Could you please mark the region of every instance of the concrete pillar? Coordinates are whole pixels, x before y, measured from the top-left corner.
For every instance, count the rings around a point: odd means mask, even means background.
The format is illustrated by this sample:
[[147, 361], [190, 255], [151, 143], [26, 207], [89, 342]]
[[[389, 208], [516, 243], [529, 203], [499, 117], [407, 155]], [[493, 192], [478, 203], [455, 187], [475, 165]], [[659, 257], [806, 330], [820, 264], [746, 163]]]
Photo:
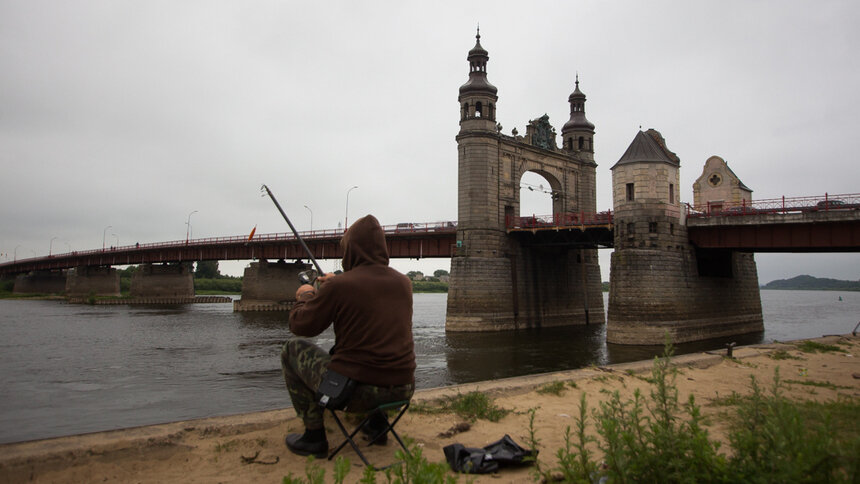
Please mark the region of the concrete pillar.
[[234, 311], [288, 311], [295, 300], [295, 293], [300, 285], [298, 274], [311, 268], [310, 264], [298, 263], [288, 263], [282, 260], [272, 264], [264, 259], [257, 262], [253, 262], [244, 271], [241, 299], [234, 301]]
[[135, 298], [146, 297], [168, 297], [182, 298], [195, 296], [193, 278], [188, 264], [143, 264], [132, 274], [130, 292], [130, 296]]
[[98, 296], [120, 296], [120, 286], [119, 275], [115, 268], [104, 266], [82, 266], [70, 271], [67, 277], [65, 289], [67, 296], [87, 296], [91, 294]]
[[13, 293], [18, 294], [61, 294], [65, 292], [66, 286], [66, 274], [62, 271], [34, 271], [26, 274], [21, 274], [15, 277], [13, 289]]

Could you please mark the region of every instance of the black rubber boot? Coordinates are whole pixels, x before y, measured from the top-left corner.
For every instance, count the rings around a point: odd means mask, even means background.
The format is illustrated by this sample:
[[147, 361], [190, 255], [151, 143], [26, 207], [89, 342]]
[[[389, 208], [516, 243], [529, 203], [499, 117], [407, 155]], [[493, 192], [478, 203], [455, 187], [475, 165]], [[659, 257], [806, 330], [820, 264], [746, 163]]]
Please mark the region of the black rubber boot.
[[388, 423], [384, 416], [377, 412], [374, 412], [368, 422], [363, 425], [361, 431], [366, 441], [367, 441], [372, 445], [386, 445], [388, 441], [388, 435], [387, 431], [388, 427]]
[[285, 443], [288, 449], [295, 454], [303, 456], [312, 455], [317, 458], [326, 458], [328, 453], [328, 442], [327, 442], [324, 429], [318, 429], [314, 430], [308, 430], [303, 434], [290, 434], [285, 437]]

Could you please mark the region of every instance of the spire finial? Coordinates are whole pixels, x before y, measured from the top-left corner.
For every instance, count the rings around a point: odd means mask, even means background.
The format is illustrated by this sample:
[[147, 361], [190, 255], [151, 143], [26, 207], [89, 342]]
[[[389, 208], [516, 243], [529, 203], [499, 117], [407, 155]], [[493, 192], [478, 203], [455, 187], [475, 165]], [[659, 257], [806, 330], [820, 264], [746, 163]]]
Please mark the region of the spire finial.
[[480, 25], [478, 22], [477, 27], [477, 31], [476, 38], [479, 42], [480, 38]]
[[576, 73], [576, 77], [575, 84], [578, 89], [579, 82], [578, 75], [578, 70]]

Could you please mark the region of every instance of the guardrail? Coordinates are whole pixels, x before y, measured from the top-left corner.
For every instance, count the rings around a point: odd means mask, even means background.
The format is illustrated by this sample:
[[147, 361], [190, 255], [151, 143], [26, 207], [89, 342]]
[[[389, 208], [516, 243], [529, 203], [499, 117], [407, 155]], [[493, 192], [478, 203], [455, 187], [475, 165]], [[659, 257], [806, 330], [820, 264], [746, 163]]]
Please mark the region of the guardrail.
[[[54, 253], [50, 255], [27, 258], [19, 258], [14, 261], [0, 262], [0, 267], [19, 263], [70, 257], [78, 257], [124, 251], [145, 251], [183, 247], [197, 247], [204, 246], [293, 241], [297, 239], [291, 231], [281, 233], [255, 234], [251, 237], [241, 235], [235, 236], [213, 237], [150, 243], [139, 243], [128, 245], [107, 247], [103, 249], [93, 249], [63, 253]], [[425, 223], [404, 223], [381, 226], [386, 235], [408, 236], [409, 234], [444, 233], [455, 233], [457, 228], [457, 221], [444, 221]], [[324, 230], [305, 231], [298, 233], [303, 239], [308, 241], [332, 239], [339, 239], [344, 233], [344, 229], [326, 229]]]
[[686, 204], [687, 218], [719, 216], [737, 216], [756, 215], [772, 213], [792, 213], [843, 210], [860, 210], [860, 194], [840, 194], [832, 195], [826, 193], [822, 196], [802, 197], [786, 197], [747, 201], [743, 201], [739, 204], [735, 204], [720, 202], [709, 202], [703, 206], [694, 206]]
[[506, 226], [508, 230], [558, 229], [571, 228], [584, 228], [589, 226], [612, 225], [613, 217], [612, 211], [597, 212], [599, 213], [577, 212], [559, 213], [551, 215], [543, 215], [521, 216], [517, 217], [511, 216], [506, 217]]

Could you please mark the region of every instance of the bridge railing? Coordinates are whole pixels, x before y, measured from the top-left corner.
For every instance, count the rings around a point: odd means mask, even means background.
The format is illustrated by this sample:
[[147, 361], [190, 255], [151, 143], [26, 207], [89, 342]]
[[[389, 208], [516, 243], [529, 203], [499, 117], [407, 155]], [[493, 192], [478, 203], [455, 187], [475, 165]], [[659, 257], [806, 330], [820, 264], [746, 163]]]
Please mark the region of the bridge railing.
[[[149, 243], [136, 243], [131, 245], [106, 247], [102, 249], [93, 249], [53, 254], [28, 258], [20, 258], [2, 263], [0, 265], [11, 264], [46, 259], [56, 259], [66, 257], [76, 257], [117, 252], [142, 251], [201, 246], [226, 245], [252, 243], [279, 242], [296, 240], [295, 235], [291, 232], [256, 234], [252, 237], [245, 235], [201, 238]], [[417, 235], [431, 233], [456, 233], [457, 224], [456, 220], [424, 223], [403, 223], [381, 226], [387, 235], [408, 235], [412, 233]], [[334, 239], [338, 240], [344, 233], [344, 229], [325, 229], [299, 232], [301, 238], [308, 241]]]
[[826, 194], [822, 196], [798, 197], [786, 197], [746, 201], [739, 203], [709, 202], [702, 206], [694, 206], [686, 204], [687, 218], [718, 216], [742, 216], [775, 213], [779, 214], [839, 210], [855, 210], [860, 209], [860, 194]]
[[597, 213], [581, 212], [558, 213], [551, 215], [511, 216], [506, 217], [506, 227], [510, 230], [522, 230], [556, 228], [584, 228], [589, 226], [612, 225], [613, 215], [611, 210]]

